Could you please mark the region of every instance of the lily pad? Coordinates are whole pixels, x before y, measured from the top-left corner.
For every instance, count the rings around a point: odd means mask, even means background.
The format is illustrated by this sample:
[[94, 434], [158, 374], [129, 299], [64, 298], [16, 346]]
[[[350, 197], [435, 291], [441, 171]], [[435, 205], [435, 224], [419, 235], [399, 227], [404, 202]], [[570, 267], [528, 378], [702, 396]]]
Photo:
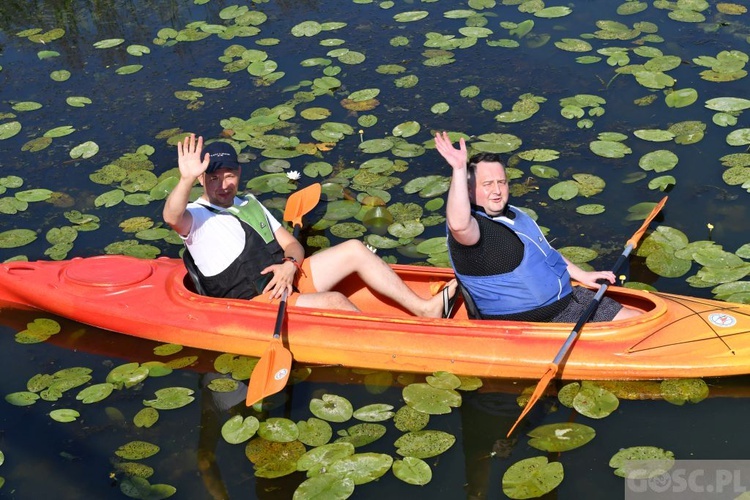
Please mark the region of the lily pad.
[[709, 394], [709, 389], [707, 384], [701, 379], [669, 379], [661, 382], [661, 392], [665, 400], [676, 405], [682, 405], [686, 402], [697, 403], [705, 399]]
[[641, 157], [639, 161], [639, 165], [643, 170], [652, 171], [659, 173], [671, 170], [676, 166], [679, 160], [676, 154], [668, 150], [658, 150], [646, 154]]
[[159, 412], [154, 408], [146, 407], [148, 408], [143, 408], [133, 417], [133, 422], [136, 427], [145, 428], [150, 428], [158, 421], [159, 417]]
[[411, 407], [416, 410], [432, 415], [439, 414], [446, 414], [451, 412], [451, 408], [461, 406], [461, 395], [454, 390], [437, 388], [425, 383], [414, 383], [405, 387], [402, 392], [404, 401]]
[[331, 500], [344, 500], [348, 498], [353, 494], [355, 487], [354, 481], [348, 477], [342, 477], [337, 474], [328, 473], [309, 478], [300, 484], [295, 491], [293, 496], [293, 500], [302, 500], [318, 498], [323, 498]]
[[286, 443], [296, 441], [299, 435], [299, 430], [295, 422], [289, 419], [277, 417], [271, 417], [260, 423], [258, 430], [258, 435], [262, 438], [268, 441]]
[[[191, 395], [195, 392], [191, 389], [183, 387], [170, 387], [157, 390], [154, 394], [158, 397], [154, 400], [144, 400], [143, 403], [146, 406], [152, 407], [159, 410], [169, 410], [184, 407], [196, 399]], [[148, 368], [141, 367], [139, 369], [145, 369], [148, 373]]]
[[379, 422], [391, 419], [395, 415], [393, 411], [393, 406], [388, 404], [376, 403], [364, 406], [353, 412], [353, 417], [359, 420], [367, 422]]
[[297, 470], [302, 471], [317, 471], [341, 459], [353, 455], [355, 451], [355, 447], [349, 442], [337, 442], [335, 443], [325, 444], [312, 449], [303, 454], [299, 459], [297, 463]]
[[117, 389], [121, 389], [123, 386], [127, 388], [133, 387], [144, 380], [148, 377], [148, 370], [146, 367], [142, 367], [136, 362], [128, 363], [116, 367], [110, 371], [106, 378], [106, 382], [112, 383]]
[[410, 456], [422, 459], [437, 456], [445, 452], [455, 443], [456, 437], [446, 432], [435, 430], [421, 430], [407, 433], [403, 435], [395, 441], [394, 445], [398, 454], [406, 457]]
[[411, 432], [421, 430], [429, 423], [430, 415], [426, 413], [416, 410], [407, 405], [400, 408], [396, 413], [394, 417], [394, 424], [397, 429], [403, 432]]
[[230, 444], [240, 444], [250, 439], [255, 435], [259, 428], [260, 424], [257, 418], [253, 416], [248, 416], [243, 419], [242, 415], [235, 415], [222, 425], [221, 432], [223, 438]]
[[527, 434], [533, 438], [529, 440], [529, 445], [540, 450], [550, 452], [557, 452], [568, 451], [584, 445], [590, 441], [595, 437], [595, 430], [588, 426], [581, 424], [572, 422], [568, 423], [559, 423], [544, 425], [534, 429]]
[[138, 440], [127, 443], [121, 446], [115, 451], [115, 455], [126, 460], [141, 460], [155, 455], [160, 451], [160, 447], [148, 442]]
[[339, 431], [338, 433], [340, 437], [335, 442], [350, 442], [356, 449], [376, 441], [386, 434], [386, 429], [385, 425], [373, 423], [362, 423], [360, 424], [356, 424], [348, 428], [349, 429]]
[[326, 421], [339, 423], [348, 421], [353, 416], [353, 408], [350, 402], [343, 397], [331, 394], [324, 394], [320, 399], [316, 398], [312, 399], [309, 406], [311, 413], [317, 417]]
[[599, 387], [589, 382], [583, 382], [580, 389], [573, 399], [573, 407], [581, 414], [591, 418], [600, 419], [607, 416], [617, 409], [619, 405], [619, 401], [616, 396], [609, 391]]
[[49, 414], [52, 419], [58, 422], [67, 423], [75, 421], [80, 416], [79, 412], [73, 409], [55, 409]]
[[564, 476], [563, 465], [559, 462], [553, 462], [549, 463], [547, 457], [533, 457], [513, 463], [503, 475], [502, 482], [503, 492], [512, 499], [520, 499], [537, 498], [553, 490], [562, 482]]
[[333, 432], [330, 424], [324, 420], [312, 417], [305, 421], [300, 421], [296, 423], [299, 430], [298, 440], [304, 444], [309, 446], [318, 447], [324, 445], [330, 441]]
[[392, 467], [394, 475], [399, 479], [409, 484], [421, 486], [429, 483], [432, 478], [432, 471], [429, 465], [424, 461], [416, 457], [405, 457], [401, 460], [395, 460]]
[[81, 401], [85, 404], [95, 403], [105, 399], [114, 391], [114, 385], [110, 383], [104, 383], [96, 384], [88, 387], [82, 390], [77, 394], [76, 399]]
[[674, 454], [670, 451], [651, 446], [637, 446], [619, 450], [609, 461], [609, 466], [615, 469], [614, 474], [620, 477], [631, 479], [647, 479], [657, 477], [662, 475], [669, 471], [674, 465]]
[[285, 442], [272, 442], [256, 436], [245, 446], [245, 453], [248, 459], [254, 464], [255, 474], [256, 477], [270, 478], [276, 478], [288, 475], [296, 472], [298, 459], [303, 456], [306, 450], [303, 444], [299, 441]]

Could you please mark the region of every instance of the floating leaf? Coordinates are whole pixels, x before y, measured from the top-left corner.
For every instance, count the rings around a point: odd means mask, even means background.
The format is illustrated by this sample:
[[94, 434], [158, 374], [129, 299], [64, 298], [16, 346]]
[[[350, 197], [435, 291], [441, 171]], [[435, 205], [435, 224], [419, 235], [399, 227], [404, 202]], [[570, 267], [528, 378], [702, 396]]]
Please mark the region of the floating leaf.
[[403, 435], [395, 441], [394, 446], [396, 446], [398, 454], [407, 457], [409, 456], [423, 459], [433, 457], [441, 454], [448, 450], [455, 442], [456, 438], [452, 435], [443, 431], [431, 430], [421, 430], [407, 433]]
[[349, 442], [356, 448], [364, 446], [373, 442], [384, 436], [386, 432], [386, 428], [383, 424], [367, 423], [363, 423], [359, 424], [356, 424], [345, 430], [340, 431], [337, 433], [341, 436], [335, 442]]
[[93, 44], [95, 48], [102, 49], [110, 48], [115, 47], [121, 44], [126, 40], [118, 38], [114, 38], [112, 39], [107, 39], [98, 41]]
[[443, 414], [450, 413], [452, 407], [459, 407], [461, 404], [461, 395], [453, 390], [436, 388], [424, 383], [415, 383], [407, 386], [403, 389], [403, 397], [405, 402], [415, 410], [430, 414]]
[[727, 144], [733, 146], [737, 146], [750, 145], [750, 128], [745, 128], [739, 129], [733, 131], [727, 135], [726, 140]]
[[674, 108], [679, 108], [686, 107], [696, 102], [698, 98], [698, 94], [696, 90], [691, 88], [683, 89], [673, 91], [666, 96], [665, 101], [668, 106]]
[[527, 434], [533, 439], [530, 439], [528, 444], [533, 447], [540, 450], [550, 452], [557, 452], [568, 451], [584, 445], [590, 441], [595, 437], [595, 430], [588, 426], [581, 424], [570, 422], [572, 423], [559, 423], [544, 425], [536, 428]]
[[432, 471], [429, 465], [421, 459], [414, 457], [405, 457], [401, 460], [395, 460], [392, 467], [394, 475], [399, 479], [409, 484], [421, 486], [429, 483], [432, 478]]
[[[195, 398], [191, 395], [195, 392], [191, 389], [182, 387], [170, 387], [157, 390], [155, 393], [157, 399], [153, 400], [144, 400], [143, 403], [146, 406], [152, 407], [159, 410], [167, 410], [180, 408], [185, 406], [192, 402]], [[140, 367], [139, 369], [144, 369], [144, 367]]]
[[97, 154], [99, 150], [99, 146], [95, 142], [91, 141], [88, 141], [73, 148], [70, 152], [70, 157], [74, 159], [82, 158], [83, 159], [88, 159]]
[[271, 417], [260, 423], [258, 430], [258, 435], [265, 440], [284, 443], [289, 442], [296, 441], [299, 435], [299, 430], [294, 422], [289, 419], [277, 417]]
[[297, 461], [305, 454], [305, 448], [303, 444], [298, 441], [286, 442], [285, 443], [268, 441], [260, 437], [256, 437], [249, 442], [245, 448], [245, 453], [248, 458], [254, 465], [256, 477], [275, 478], [285, 476], [294, 473], [297, 469]]
[[154, 408], [143, 408], [133, 417], [133, 422], [136, 427], [143, 428], [150, 428], [158, 421], [159, 417], [159, 412]]
[[409, 11], [396, 14], [393, 19], [398, 22], [412, 22], [420, 20], [425, 18], [430, 14], [426, 11]]
[[318, 498], [325, 498], [331, 500], [344, 500], [348, 498], [353, 494], [355, 487], [353, 480], [347, 476], [342, 477], [337, 474], [327, 473], [316, 476], [307, 479], [298, 486], [293, 495], [293, 500], [298, 500]]
[[353, 414], [353, 408], [350, 402], [343, 397], [331, 394], [324, 394], [320, 399], [316, 398], [312, 399], [310, 403], [310, 411], [317, 417], [330, 422], [345, 422], [351, 418]]
[[553, 490], [562, 482], [564, 476], [563, 465], [559, 462], [553, 462], [549, 463], [547, 457], [533, 457], [513, 463], [503, 475], [502, 482], [503, 492], [512, 499], [524, 499], [540, 497]]
[[609, 461], [609, 466], [615, 469], [614, 474], [620, 477], [631, 479], [645, 479], [654, 478], [662, 475], [669, 471], [674, 465], [674, 454], [670, 451], [651, 446], [637, 446], [619, 450]]
[[422, 430], [429, 422], [430, 417], [429, 414], [416, 410], [410, 406], [407, 405], [400, 408], [396, 413], [394, 417], [394, 424], [397, 429], [403, 432], [408, 432]]
[[330, 424], [324, 420], [312, 417], [305, 421], [300, 421], [296, 423], [299, 430], [299, 441], [309, 446], [318, 447], [324, 445], [329, 442], [332, 436], [332, 429]]
[[127, 460], [141, 460], [153, 456], [160, 451], [160, 447], [148, 442], [137, 440], [136, 441], [132, 441], [121, 446], [115, 451], [115, 455]]
[[316, 471], [326, 467], [331, 464], [341, 459], [353, 455], [355, 451], [355, 447], [349, 442], [337, 442], [335, 443], [325, 444], [312, 449], [303, 454], [299, 459], [297, 463], [297, 470], [304, 471]]
[[708, 397], [709, 393], [708, 385], [701, 379], [670, 379], [662, 381], [660, 386], [662, 395], [666, 401], [676, 405], [682, 405], [687, 401], [693, 403], [697, 403]]
[[353, 412], [353, 418], [367, 422], [378, 422], [391, 419], [394, 415], [393, 406], [388, 404], [371, 404], [360, 408]]
[[118, 390], [123, 387], [130, 388], [146, 379], [148, 376], [148, 369], [140, 366], [137, 362], [122, 364], [110, 371], [106, 378], [106, 382], [113, 383]]
[[573, 407], [581, 414], [591, 418], [599, 419], [607, 416], [619, 407], [619, 401], [616, 396], [609, 391], [599, 387], [589, 382], [583, 382], [581, 388], [575, 396], [573, 400]]
[[16, 121], [0, 124], [0, 140], [8, 139], [14, 136], [20, 132], [22, 128], [21, 123]]
[[239, 444], [248, 440], [255, 435], [259, 428], [260, 424], [257, 418], [253, 416], [248, 416], [243, 419], [242, 415], [235, 415], [222, 425], [221, 432], [223, 438], [230, 444]]
[[627, 146], [619, 142], [611, 141], [594, 141], [590, 143], [590, 150], [599, 156], [607, 158], [621, 158], [628, 154], [632, 153], [632, 150]]
[[81, 401], [85, 404], [95, 403], [105, 399], [114, 391], [114, 385], [110, 383], [104, 383], [96, 384], [88, 387], [82, 390], [77, 394], [76, 399]]
[[50, 412], [50, 417], [54, 420], [58, 422], [66, 423], [75, 421], [81, 415], [78, 411], [71, 409], [57, 409]]
[[705, 107], [712, 110], [729, 113], [742, 111], [746, 109], [750, 109], [750, 100], [736, 97], [721, 97], [710, 99], [705, 103]]
[[5, 396], [5, 401], [15, 406], [28, 406], [34, 404], [41, 397], [34, 392], [22, 391], [18, 392], [10, 393]]
[[37, 239], [37, 232], [27, 229], [12, 229], [0, 233], [0, 248], [15, 248], [27, 245]]
[[639, 161], [639, 165], [643, 170], [652, 171], [659, 173], [673, 169], [677, 164], [679, 160], [676, 154], [667, 150], [656, 150], [642, 156]]

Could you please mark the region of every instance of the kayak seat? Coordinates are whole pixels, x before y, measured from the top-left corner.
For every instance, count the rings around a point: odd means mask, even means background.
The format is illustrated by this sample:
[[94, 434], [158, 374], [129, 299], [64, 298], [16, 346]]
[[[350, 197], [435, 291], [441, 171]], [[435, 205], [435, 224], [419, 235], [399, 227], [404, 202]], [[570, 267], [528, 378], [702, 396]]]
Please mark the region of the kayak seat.
[[200, 295], [208, 295], [205, 289], [200, 280], [196, 265], [190, 253], [186, 247], [183, 253], [183, 261], [190, 277], [194, 288], [194, 291]]
[[456, 276], [458, 284], [458, 290], [462, 297], [464, 302], [468, 317], [471, 319], [483, 319], [481, 314], [478, 309], [469, 292], [466, 288]]

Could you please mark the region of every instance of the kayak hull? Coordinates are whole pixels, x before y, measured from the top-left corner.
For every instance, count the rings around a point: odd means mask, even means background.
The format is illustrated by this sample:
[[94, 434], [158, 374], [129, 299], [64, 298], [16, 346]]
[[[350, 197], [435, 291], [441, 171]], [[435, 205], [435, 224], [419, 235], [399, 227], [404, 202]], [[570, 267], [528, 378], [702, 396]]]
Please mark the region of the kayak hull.
[[[37, 309], [92, 326], [150, 340], [248, 356], [261, 356], [271, 341], [279, 304], [198, 296], [188, 288], [185, 268], [179, 259], [161, 258], [150, 260], [121, 256], [101, 256], [63, 261], [11, 262], [0, 265], [0, 304], [12, 307]], [[338, 286], [364, 313], [288, 307], [281, 341], [299, 362], [399, 371], [428, 373], [443, 370], [457, 374], [484, 377], [535, 379], [543, 374], [572, 330], [573, 324], [469, 320], [461, 303], [452, 319], [418, 318], [408, 314], [399, 305], [372, 294], [359, 279], [350, 279]], [[750, 373], [750, 306], [692, 297], [609, 287], [608, 295], [645, 313], [630, 320], [585, 324], [580, 336], [559, 368], [558, 377], [565, 379], [655, 379], [685, 377], [715, 377]], [[416, 293], [428, 298], [453, 277], [452, 269], [395, 265], [394, 269]]]

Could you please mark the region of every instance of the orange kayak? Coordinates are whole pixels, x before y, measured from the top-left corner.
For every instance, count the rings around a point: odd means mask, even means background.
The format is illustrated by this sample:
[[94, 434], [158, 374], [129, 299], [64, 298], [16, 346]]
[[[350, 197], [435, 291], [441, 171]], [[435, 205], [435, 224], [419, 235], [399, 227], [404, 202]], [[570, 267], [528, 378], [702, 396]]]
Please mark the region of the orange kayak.
[[[188, 288], [189, 278], [180, 259], [160, 258], [148, 261], [124, 256], [103, 256], [62, 261], [15, 262], [0, 264], [0, 305], [41, 310], [103, 329], [156, 341], [259, 357], [269, 345], [279, 306], [255, 301], [210, 298], [195, 294]], [[452, 319], [417, 318], [409, 314], [396, 304], [374, 295], [357, 279], [348, 280], [338, 288], [364, 312], [358, 313], [289, 307], [281, 338], [298, 362], [400, 371], [428, 373], [443, 370], [457, 374], [484, 377], [536, 379], [542, 375], [570, 333], [573, 324], [469, 320], [460, 302]], [[679, 377], [713, 377], [750, 373], [750, 306], [707, 299], [610, 287], [606, 294], [645, 313], [630, 320], [586, 324], [557, 375], [564, 379], [657, 379]], [[416, 266], [394, 265], [394, 269], [413, 290], [425, 297], [435, 293], [454, 276], [451, 269]]]

